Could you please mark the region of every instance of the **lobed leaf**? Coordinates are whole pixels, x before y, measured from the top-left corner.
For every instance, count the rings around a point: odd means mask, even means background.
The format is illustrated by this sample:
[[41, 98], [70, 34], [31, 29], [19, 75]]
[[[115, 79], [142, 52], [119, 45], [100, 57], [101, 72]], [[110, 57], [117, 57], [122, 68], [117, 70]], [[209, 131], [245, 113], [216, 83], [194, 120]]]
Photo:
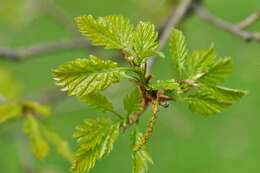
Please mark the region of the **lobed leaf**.
[[83, 96], [89, 94], [93, 92], [98, 92], [103, 90], [110, 86], [113, 83], [119, 82], [121, 77], [125, 74], [125, 69], [118, 67], [116, 62], [109, 60], [103, 60], [98, 58], [94, 56], [90, 56], [90, 58], [82, 59], [77, 59], [73, 61], [68, 62], [62, 65], [55, 70], [54, 71], [54, 79], [56, 80], [56, 84], [61, 87], [63, 91], [67, 91], [69, 95]]
[[119, 123], [116, 123], [107, 118], [98, 119], [89, 119], [85, 120], [83, 124], [77, 127], [75, 134], [74, 132], [74, 137], [77, 141], [79, 145], [74, 158], [73, 163], [72, 169], [74, 172], [81, 173], [90, 171], [95, 165], [97, 160], [99, 160], [110, 154], [113, 148], [113, 146], [119, 134]]

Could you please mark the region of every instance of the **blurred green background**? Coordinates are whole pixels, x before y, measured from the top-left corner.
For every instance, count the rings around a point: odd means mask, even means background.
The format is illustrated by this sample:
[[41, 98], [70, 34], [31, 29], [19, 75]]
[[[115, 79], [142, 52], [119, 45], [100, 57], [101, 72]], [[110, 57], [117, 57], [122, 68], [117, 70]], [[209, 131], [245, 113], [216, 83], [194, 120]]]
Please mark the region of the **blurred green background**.
[[[260, 173], [260, 104], [260, 45], [256, 43], [247, 43], [223, 31], [208, 25], [194, 15], [185, 20], [181, 27], [187, 37], [189, 48], [207, 48], [213, 41], [219, 56], [232, 56], [234, 61], [234, 71], [225, 85], [249, 90], [249, 94], [238, 103], [227, 109], [222, 113], [208, 118], [189, 112], [186, 107], [180, 104], [172, 104], [168, 110], [163, 110], [159, 117], [154, 134], [148, 146], [155, 163], [150, 169], [150, 173], [246, 173]], [[48, 41], [67, 39], [74, 37], [52, 17], [46, 14], [38, 0], [0, 0], [0, 47], [21, 47]], [[63, 9], [68, 18], [72, 21], [75, 16], [86, 14], [91, 14], [97, 16], [120, 14], [130, 17], [133, 22], [140, 20], [149, 20], [159, 25], [166, 19], [174, 3], [169, 1], [159, 0], [56, 0], [57, 5]], [[25, 97], [38, 98], [46, 89], [55, 87], [51, 74], [51, 70], [67, 60], [87, 56], [88, 52], [83, 50], [81, 51], [68, 51], [61, 53], [38, 57], [25, 61], [17, 63], [0, 60], [0, 66], [9, 69], [23, 87]], [[75, 149], [76, 145], [71, 136], [76, 125], [82, 122], [84, 118], [101, 114], [80, 103], [74, 98], [67, 98], [53, 107], [53, 117], [45, 121], [61, 134]], [[230, 21], [237, 22], [252, 13], [260, 9], [260, 0], [206, 0], [205, 4], [211, 12]], [[104, 160], [99, 162], [92, 172], [97, 173], [131, 172], [132, 161], [131, 163], [130, 144], [128, 133], [120, 137], [111, 155]], [[3, 125], [0, 129], [0, 173], [21, 173], [20, 159], [17, 154], [16, 138], [8, 133], [8, 125]], [[46, 172], [67, 173], [70, 165], [54, 152], [43, 161], [33, 160], [33, 164]], [[169, 58], [157, 60], [153, 72], [162, 78], [166, 78], [172, 75], [172, 65]], [[120, 111], [121, 105], [120, 99], [130, 88], [128, 83], [124, 82], [109, 89], [107, 93], [114, 98], [113, 102]], [[260, 21], [249, 30], [260, 30]], [[141, 122], [145, 126], [149, 110]], [[97, 55], [104, 54], [98, 52]]]

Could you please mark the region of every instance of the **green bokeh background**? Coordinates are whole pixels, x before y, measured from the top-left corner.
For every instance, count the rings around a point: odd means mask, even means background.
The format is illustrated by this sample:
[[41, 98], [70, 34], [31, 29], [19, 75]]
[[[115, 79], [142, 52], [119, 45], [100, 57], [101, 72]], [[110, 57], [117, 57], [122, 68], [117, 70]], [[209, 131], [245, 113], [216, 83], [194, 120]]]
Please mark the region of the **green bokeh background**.
[[[195, 16], [191, 16], [183, 23], [182, 28], [187, 37], [189, 47], [193, 49], [207, 48], [213, 41], [219, 56], [232, 56], [234, 61], [234, 70], [226, 85], [249, 90], [249, 94], [241, 101], [218, 115], [207, 118], [189, 112], [185, 106], [177, 103], [171, 105], [169, 109], [162, 110], [149, 146], [150, 151], [155, 163], [150, 169], [150, 173], [246, 173], [260, 173], [260, 116], [260, 79], [260, 45], [256, 43], [245, 43], [240, 39], [214, 27], [208, 25]], [[9, 20], [1, 12], [0, 21], [0, 46], [17, 47], [48, 41], [71, 38], [72, 34], [58, 24], [52, 17], [45, 15], [34, 9], [36, 16], [15, 16], [9, 15]], [[137, 0], [79, 0], [75, 1], [65, 0], [56, 0], [57, 4], [64, 9], [69, 19], [73, 20], [73, 17], [84, 14], [91, 14], [97, 16], [120, 14], [130, 17], [132, 21], [145, 20], [150, 20], [159, 24], [161, 16], [166, 15], [169, 7], [157, 10], [158, 16], [153, 10], [158, 2], [154, 0], [141, 2]], [[24, 62], [14, 63], [1, 60], [0, 65], [9, 69], [23, 86], [25, 97], [38, 97], [46, 89], [55, 87], [50, 71], [65, 61], [80, 57], [85, 57], [88, 53], [84, 51], [67, 51], [67, 52], [38, 57]], [[45, 121], [69, 141], [75, 150], [76, 145], [71, 137], [76, 125], [87, 117], [101, 115], [98, 112], [80, 103], [74, 98], [67, 98], [53, 107], [53, 117]], [[212, 12], [230, 21], [237, 22], [260, 8], [260, 0], [207, 0], [205, 4]], [[99, 162], [92, 173], [100, 173], [131, 172], [130, 137], [126, 134], [121, 136], [110, 156]], [[0, 173], [20, 173], [21, 169], [17, 153], [16, 140], [14, 136], [8, 135], [8, 125], [3, 125], [0, 129], [0, 134], [5, 136], [0, 138]], [[32, 160], [36, 167], [53, 170], [58, 173], [67, 173], [70, 165], [54, 152], [44, 161]], [[128, 83], [124, 82], [109, 89], [108, 93], [119, 110], [121, 105], [120, 98], [130, 89]], [[154, 67], [154, 72], [163, 78], [169, 78], [172, 74], [172, 65], [169, 58], [158, 60]], [[260, 30], [260, 21], [249, 30]], [[149, 110], [141, 122], [145, 126]], [[31, 18], [29, 23], [23, 24], [23, 19]], [[144, 9], [149, 9], [150, 14], [146, 14]]]

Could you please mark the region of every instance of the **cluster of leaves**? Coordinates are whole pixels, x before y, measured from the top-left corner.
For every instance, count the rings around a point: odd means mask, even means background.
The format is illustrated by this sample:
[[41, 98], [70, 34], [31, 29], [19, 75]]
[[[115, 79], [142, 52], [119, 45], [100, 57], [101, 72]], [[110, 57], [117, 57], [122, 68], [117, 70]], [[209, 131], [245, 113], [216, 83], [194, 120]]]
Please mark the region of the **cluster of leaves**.
[[[121, 129], [125, 129], [134, 124], [136, 128], [132, 129], [133, 152], [133, 173], [142, 173], [147, 172], [149, 164], [153, 163], [147, 151], [146, 143], [152, 133], [154, 123], [157, 117], [156, 115], [159, 110], [157, 105], [165, 106], [172, 100], [182, 101], [188, 104], [192, 111], [200, 113], [204, 115], [208, 115], [220, 112], [223, 108], [230, 105], [241, 98], [247, 92], [241, 90], [231, 89], [219, 86], [231, 71], [232, 64], [230, 58], [217, 58], [213, 48], [206, 50], [197, 50], [189, 54], [184, 37], [181, 31], [173, 29], [169, 45], [173, 62], [177, 76], [174, 78], [166, 80], [156, 80], [154, 76], [147, 74], [146, 63], [147, 59], [151, 57], [164, 57], [163, 53], [159, 51], [158, 34], [155, 30], [155, 26], [148, 22], [140, 22], [135, 26], [126, 18], [122, 16], [110, 16], [95, 18], [90, 15], [77, 17], [76, 20], [80, 32], [96, 46], [102, 46], [108, 49], [116, 49], [122, 52], [126, 61], [129, 66], [120, 66], [115, 62], [108, 59], [101, 58], [91, 55], [87, 58], [78, 59], [64, 63], [54, 70], [53, 74], [57, 84], [63, 91], [67, 91], [68, 95], [76, 96], [83, 102], [100, 110], [118, 116], [117, 120], [107, 117], [99, 117], [90, 119], [86, 119], [82, 125], [78, 126], [74, 135], [79, 146], [74, 156], [72, 170], [78, 173], [89, 172], [95, 165], [96, 161], [101, 159], [110, 153]], [[119, 82], [123, 77], [134, 83], [135, 89], [123, 99], [123, 106], [126, 112], [123, 114], [118, 112], [114, 109], [113, 105], [101, 92], [113, 84]], [[146, 131], [144, 134], [139, 131], [136, 123], [149, 104], [153, 106], [153, 112]]]
[[19, 123], [22, 120], [24, 128], [24, 133], [28, 136], [33, 152], [38, 159], [44, 159], [48, 154], [49, 148], [49, 144], [50, 144], [56, 147], [58, 152], [66, 159], [70, 161], [72, 159], [72, 155], [69, 147], [66, 141], [65, 141], [54, 131], [49, 129], [41, 122], [40, 118], [49, 117], [51, 114], [50, 108], [35, 101], [25, 100], [19, 99], [18, 90], [19, 86], [9, 73], [1, 68], [0, 75], [0, 98], [2, 99], [0, 102], [0, 124], [4, 123], [12, 119], [18, 119]]

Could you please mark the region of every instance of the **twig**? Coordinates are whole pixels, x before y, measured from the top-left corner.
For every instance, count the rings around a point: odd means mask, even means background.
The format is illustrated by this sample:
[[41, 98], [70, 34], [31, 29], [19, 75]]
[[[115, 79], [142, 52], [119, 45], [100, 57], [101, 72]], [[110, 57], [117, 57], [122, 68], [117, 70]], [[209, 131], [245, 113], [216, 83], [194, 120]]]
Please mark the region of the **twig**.
[[17, 49], [5, 48], [0, 48], [0, 58], [17, 61], [18, 60], [23, 60], [28, 59], [34, 57], [38, 57], [44, 55], [66, 51], [73, 50], [73, 49], [92, 48], [87, 41], [86, 41], [82, 38], [79, 38], [71, 40], [56, 41], [45, 43], [43, 43], [29, 47], [20, 48], [16, 50]]
[[[170, 35], [172, 27], [174, 27], [181, 21], [182, 21], [191, 8], [194, 1], [195, 0], [182, 0], [179, 5], [175, 8], [173, 9], [172, 13], [166, 23], [162, 30], [162, 33], [159, 40], [160, 46], [160, 50], [164, 48]], [[147, 73], [150, 74], [151, 72], [152, 65], [154, 64], [155, 60], [155, 58], [150, 58], [147, 62]]]
[[260, 19], [260, 11], [258, 11], [254, 13], [246, 18], [238, 24], [239, 28], [244, 29], [245, 29], [249, 27], [255, 23]]
[[213, 25], [230, 33], [241, 38], [246, 41], [250, 42], [253, 41], [260, 42], [260, 32], [249, 32], [245, 30], [248, 27], [252, 25], [256, 22], [259, 17], [259, 13], [254, 14], [250, 16], [244, 20], [239, 24], [233, 24], [218, 17], [213, 15], [206, 9], [202, 6], [197, 4], [194, 4], [193, 7], [196, 14], [202, 19], [208, 23]]

